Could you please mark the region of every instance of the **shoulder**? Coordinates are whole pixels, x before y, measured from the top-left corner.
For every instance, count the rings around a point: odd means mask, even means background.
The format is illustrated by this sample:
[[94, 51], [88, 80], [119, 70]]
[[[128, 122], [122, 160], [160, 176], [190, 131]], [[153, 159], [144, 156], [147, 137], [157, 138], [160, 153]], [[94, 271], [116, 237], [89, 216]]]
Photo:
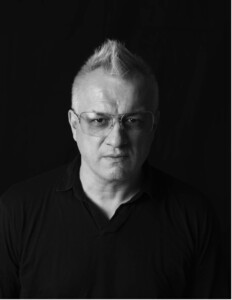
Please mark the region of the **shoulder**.
[[66, 169], [67, 169], [67, 165], [62, 165], [62, 166], [47, 172], [41, 174], [34, 177], [21, 182], [15, 184], [10, 187], [6, 192], [1, 195], [0, 201], [0, 205], [9, 208], [18, 207], [24, 204], [30, 205], [31, 202], [33, 205], [41, 199], [56, 189], [58, 183], [61, 181]]
[[179, 216], [181, 214], [190, 219], [196, 218], [196, 214], [201, 219], [205, 219], [208, 215], [212, 216], [215, 215], [214, 209], [212, 204], [210, 200], [204, 193], [192, 185], [162, 171], [151, 166], [149, 166], [149, 181], [153, 191], [155, 192], [158, 203], [167, 210], [173, 215], [175, 214]]
[[196, 253], [200, 253], [207, 243], [212, 243], [217, 244], [220, 237], [220, 224], [215, 210], [209, 198], [195, 187], [157, 169], [151, 168], [151, 172], [153, 179], [157, 182], [153, 184], [158, 190], [154, 199], [155, 206], [153, 205], [157, 212], [156, 216], [160, 223], [164, 226], [166, 231], [169, 228], [171, 232], [175, 233], [175, 236], [184, 236], [188, 242], [189, 240], [189, 245], [197, 245]]

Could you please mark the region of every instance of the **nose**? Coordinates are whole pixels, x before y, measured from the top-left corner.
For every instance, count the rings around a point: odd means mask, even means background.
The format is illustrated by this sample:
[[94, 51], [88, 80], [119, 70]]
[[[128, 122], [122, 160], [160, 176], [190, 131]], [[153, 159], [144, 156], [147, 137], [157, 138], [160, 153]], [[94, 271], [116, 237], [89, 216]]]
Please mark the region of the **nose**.
[[121, 126], [119, 120], [117, 123], [116, 121], [112, 129], [107, 136], [105, 142], [106, 140], [106, 144], [111, 146], [115, 148], [119, 148], [127, 144], [127, 138], [125, 133], [122, 127]]

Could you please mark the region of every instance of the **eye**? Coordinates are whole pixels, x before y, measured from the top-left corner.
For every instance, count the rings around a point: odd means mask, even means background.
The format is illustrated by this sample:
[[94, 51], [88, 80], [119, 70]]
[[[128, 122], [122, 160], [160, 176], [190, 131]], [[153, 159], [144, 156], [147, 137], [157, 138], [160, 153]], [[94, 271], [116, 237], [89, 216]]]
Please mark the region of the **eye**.
[[107, 120], [103, 118], [96, 118], [98, 119], [93, 119], [92, 122], [99, 123], [103, 123]]
[[130, 116], [125, 119], [126, 124], [130, 124], [133, 125], [138, 124], [142, 122], [142, 119], [138, 117], [136, 117]]
[[93, 118], [90, 120], [90, 124], [91, 126], [100, 127], [108, 126], [109, 122], [109, 119], [105, 117], [96, 117], [98, 118]]
[[141, 121], [139, 119], [135, 118], [127, 118], [127, 122], [131, 123], [135, 123]]
[[142, 130], [144, 127], [144, 118], [142, 114], [134, 114], [130, 115], [127, 115], [124, 120], [124, 125], [125, 129], [132, 130]]

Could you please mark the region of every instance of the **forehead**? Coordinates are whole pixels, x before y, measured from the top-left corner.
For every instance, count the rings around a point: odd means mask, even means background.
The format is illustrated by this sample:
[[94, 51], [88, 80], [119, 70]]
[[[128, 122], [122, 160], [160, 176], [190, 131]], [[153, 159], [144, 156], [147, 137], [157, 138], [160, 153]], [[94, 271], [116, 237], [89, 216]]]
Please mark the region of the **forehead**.
[[150, 110], [150, 100], [145, 88], [145, 84], [144, 79], [140, 76], [135, 76], [130, 79], [123, 79], [118, 77], [112, 76], [101, 69], [97, 69], [84, 77], [79, 87], [77, 103], [77, 109], [79, 113], [83, 111], [108, 111], [111, 113], [124, 113], [132, 111], [141, 110]]

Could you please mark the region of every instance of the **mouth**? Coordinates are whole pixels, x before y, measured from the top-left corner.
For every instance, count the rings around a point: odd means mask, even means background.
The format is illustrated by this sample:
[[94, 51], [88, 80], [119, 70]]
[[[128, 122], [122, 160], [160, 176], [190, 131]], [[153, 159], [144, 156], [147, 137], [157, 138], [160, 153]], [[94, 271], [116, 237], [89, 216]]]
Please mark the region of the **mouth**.
[[124, 160], [128, 158], [128, 155], [106, 155], [108, 156], [104, 156], [104, 158], [111, 160]]

